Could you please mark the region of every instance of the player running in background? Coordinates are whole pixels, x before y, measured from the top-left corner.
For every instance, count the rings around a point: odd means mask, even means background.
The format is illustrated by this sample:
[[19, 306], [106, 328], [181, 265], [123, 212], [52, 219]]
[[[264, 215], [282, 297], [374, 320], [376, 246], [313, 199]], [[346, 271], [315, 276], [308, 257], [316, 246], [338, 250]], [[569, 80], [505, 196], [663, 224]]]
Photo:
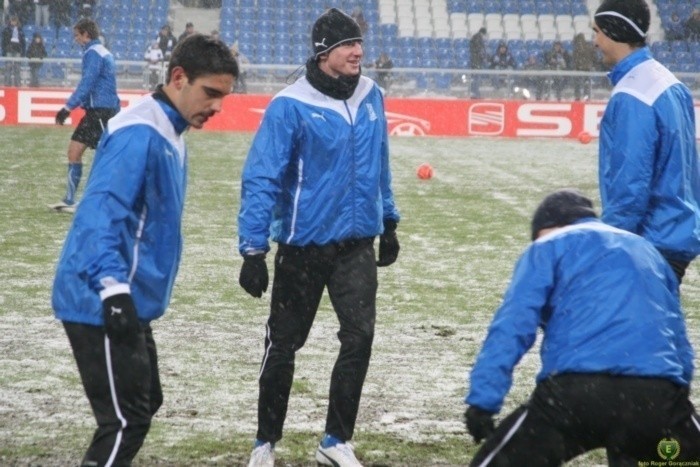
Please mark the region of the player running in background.
[[63, 125], [73, 109], [81, 107], [85, 110], [85, 114], [72, 134], [67, 153], [68, 157], [68, 167], [66, 193], [62, 201], [55, 204], [50, 204], [49, 208], [63, 212], [75, 212], [76, 194], [82, 175], [82, 157], [87, 148], [95, 149], [109, 119], [116, 115], [121, 107], [116, 88], [116, 71], [114, 57], [99, 40], [99, 30], [97, 25], [92, 19], [82, 18], [73, 27], [74, 40], [83, 48], [82, 63], [82, 75], [80, 81], [62, 109], [56, 115], [55, 120], [58, 125]]
[[[671, 268], [658, 251], [642, 237], [608, 225], [597, 219], [590, 200], [574, 190], [560, 190], [546, 197], [535, 212], [532, 222], [532, 243], [517, 262], [510, 285], [492, 321], [487, 336], [470, 375], [465, 418], [468, 430], [477, 442], [487, 439], [472, 461], [473, 466], [502, 465], [557, 466], [587, 451], [605, 447], [612, 465], [642, 465], [642, 461], [659, 460], [657, 448], [665, 439], [680, 446], [678, 460], [700, 460], [700, 419], [688, 397], [693, 374], [693, 351], [687, 337], [683, 313], [679, 302], [678, 283]], [[535, 342], [538, 327], [542, 328], [541, 369], [531, 399], [505, 418], [494, 431], [493, 416], [499, 412], [511, 386], [514, 367]]]
[[237, 65], [226, 45], [202, 35], [193, 35], [176, 46], [169, 63], [165, 85], [110, 120], [98, 147], [83, 199], [78, 207], [57, 266], [52, 301], [55, 316], [62, 321], [70, 342], [86, 394], [98, 425], [81, 466], [130, 465], [145, 439], [152, 419], [163, 400], [159, 375], [155, 342], [150, 323], [163, 315], [168, 306], [182, 251], [181, 225], [187, 181], [188, 159], [183, 133], [190, 127], [201, 128], [208, 118], [221, 110], [224, 97], [230, 93], [238, 72]]

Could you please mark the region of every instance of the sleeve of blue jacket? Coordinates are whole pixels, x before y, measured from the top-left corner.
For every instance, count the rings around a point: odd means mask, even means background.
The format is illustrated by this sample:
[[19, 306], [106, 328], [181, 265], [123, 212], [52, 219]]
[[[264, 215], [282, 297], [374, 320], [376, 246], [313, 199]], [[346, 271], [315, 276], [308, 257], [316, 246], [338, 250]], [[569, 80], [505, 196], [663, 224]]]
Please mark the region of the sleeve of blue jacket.
[[470, 389], [464, 402], [493, 413], [499, 412], [512, 383], [513, 370], [522, 357], [534, 344], [538, 327], [554, 282], [552, 261], [542, 245], [533, 244], [525, 252], [516, 264], [512, 279], [504, 297], [502, 304], [496, 313], [491, 324], [485, 341], [470, 375], [468, 383]]
[[294, 149], [297, 118], [292, 107], [285, 104], [284, 97], [273, 100], [266, 111], [260, 126], [255, 136], [244, 165], [242, 176], [241, 201], [238, 219], [239, 239], [239, 252], [243, 255], [251, 251], [270, 251], [269, 240], [272, 211], [281, 190], [281, 179], [287, 168]]
[[612, 117], [609, 121], [614, 122], [614, 128], [610, 129], [613, 143], [612, 147], [602, 148], [599, 160], [599, 172], [603, 210], [602, 215], [603, 222], [630, 232], [641, 233], [641, 223], [648, 206], [655, 162], [657, 131], [654, 109], [629, 94], [619, 92], [608, 104]]
[[83, 247], [91, 252], [85, 256], [86, 263], [82, 266], [89, 279], [90, 287], [98, 292], [109, 286], [129, 283], [129, 265], [126, 261], [132, 252], [123, 250], [125, 244], [131, 244], [122, 238], [125, 234], [136, 238], [136, 232], [127, 232], [127, 219], [134, 214], [132, 208], [140, 194], [147, 168], [147, 149], [150, 132], [146, 126], [131, 126], [103, 139], [98, 150], [78, 215], [82, 217], [76, 224], [81, 226], [84, 239]]
[[389, 157], [389, 149], [388, 132], [385, 132], [382, 143], [381, 155], [382, 159], [382, 169], [380, 179], [383, 208], [383, 220], [390, 219], [397, 222], [400, 220], [400, 216], [395, 204], [393, 193], [391, 186], [392, 181]]
[[83, 57], [82, 75], [79, 83], [75, 90], [69, 98], [65, 106], [70, 110], [80, 106], [87, 102], [90, 91], [94, 86], [99, 76], [101, 64], [101, 58], [99, 54], [92, 50], [88, 49], [85, 53]]

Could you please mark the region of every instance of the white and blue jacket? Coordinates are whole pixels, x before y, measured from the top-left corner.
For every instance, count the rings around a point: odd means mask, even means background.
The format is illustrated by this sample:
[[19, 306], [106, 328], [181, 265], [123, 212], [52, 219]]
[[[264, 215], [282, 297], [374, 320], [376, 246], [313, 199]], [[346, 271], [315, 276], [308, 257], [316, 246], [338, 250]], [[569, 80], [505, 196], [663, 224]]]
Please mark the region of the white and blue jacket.
[[120, 102], [117, 95], [116, 76], [116, 69], [114, 57], [101, 43], [97, 38], [84, 45], [82, 59], [82, 75], [78, 85], [67, 101], [66, 106], [70, 110], [79, 107], [86, 109], [101, 108], [120, 109]]
[[52, 303], [55, 315], [59, 320], [102, 326], [102, 299], [121, 293], [131, 293], [140, 320], [148, 322], [161, 316], [167, 308], [181, 256], [182, 244], [181, 223], [187, 180], [187, 156], [183, 133], [189, 124], [176, 110], [162, 99], [156, 99], [149, 95], [111, 119], [97, 149], [91, 173], [58, 262], [53, 289]]
[[387, 125], [382, 94], [378, 86], [370, 79], [362, 76], [353, 95], [346, 101], [334, 99], [319, 92], [303, 77], [276, 95], [266, 110], [247, 157], [242, 176], [242, 198], [238, 221], [240, 254], [270, 250], [268, 239], [295, 246], [324, 245], [351, 239], [373, 237], [383, 232], [383, 219], [399, 220], [391, 187]]
[[601, 122], [599, 150], [599, 181], [602, 204], [602, 220], [606, 223], [643, 236], [659, 249], [667, 259], [689, 261], [700, 254], [700, 173], [696, 143], [694, 103], [689, 90], [667, 69], [652, 58], [648, 48], [644, 47], [634, 52], [618, 63], [608, 76], [615, 87]]
[[693, 376], [693, 350], [687, 338], [684, 319], [678, 296], [678, 283], [668, 263], [652, 245], [640, 236], [609, 226], [594, 218], [586, 218], [541, 237], [527, 248], [516, 264], [512, 279], [500, 307], [495, 314], [482, 349], [471, 372], [466, 403], [494, 413], [499, 412], [512, 383], [513, 369], [535, 341], [538, 326], [544, 331], [540, 352], [542, 366], [537, 378], [538, 382], [550, 377], [565, 373], [619, 375], [667, 379], [679, 385], [688, 386]]

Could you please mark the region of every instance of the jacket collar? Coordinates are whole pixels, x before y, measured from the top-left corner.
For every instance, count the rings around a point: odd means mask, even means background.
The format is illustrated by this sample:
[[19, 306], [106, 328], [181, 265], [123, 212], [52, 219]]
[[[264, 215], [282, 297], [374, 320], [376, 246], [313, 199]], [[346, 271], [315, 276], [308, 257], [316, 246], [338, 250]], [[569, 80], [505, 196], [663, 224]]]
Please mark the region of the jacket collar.
[[99, 39], [94, 39], [90, 41], [83, 46], [83, 50], [85, 51], [87, 50], [94, 45], [98, 44], [102, 44], [101, 43]]
[[159, 84], [152, 96], [159, 104], [170, 120], [177, 134], [180, 135], [189, 127], [189, 123], [184, 119], [170, 99], [163, 90], [163, 85]]
[[631, 69], [643, 62], [653, 58], [648, 47], [645, 46], [633, 52], [626, 57], [619, 61], [607, 75], [613, 86], [617, 84]]

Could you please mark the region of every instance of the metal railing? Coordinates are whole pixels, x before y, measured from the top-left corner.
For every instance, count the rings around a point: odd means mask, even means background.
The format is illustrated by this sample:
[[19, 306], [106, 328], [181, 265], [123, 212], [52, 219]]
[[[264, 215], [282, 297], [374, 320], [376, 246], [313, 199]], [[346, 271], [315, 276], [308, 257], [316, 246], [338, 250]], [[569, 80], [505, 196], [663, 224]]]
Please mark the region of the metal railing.
[[[475, 98], [494, 99], [587, 100], [605, 100], [609, 97], [610, 85], [605, 73], [545, 70], [491, 70], [420, 68], [392, 68], [386, 76], [386, 94], [391, 97]], [[38, 71], [38, 84], [43, 87], [71, 88], [76, 86], [81, 76], [81, 59], [35, 59], [0, 57], [0, 78], [5, 86], [31, 86], [31, 64], [42, 64]], [[257, 65], [246, 65], [242, 72], [246, 93], [275, 94], [293, 81], [304, 70], [298, 65]], [[153, 84], [164, 82], [167, 63], [163, 64], [154, 72], [145, 61], [117, 61], [117, 84], [119, 89], [152, 89]], [[688, 85], [695, 99], [700, 99], [700, 73], [687, 73], [675, 72], [676, 76]], [[373, 78], [378, 78], [375, 68], [364, 68], [363, 73]]]

